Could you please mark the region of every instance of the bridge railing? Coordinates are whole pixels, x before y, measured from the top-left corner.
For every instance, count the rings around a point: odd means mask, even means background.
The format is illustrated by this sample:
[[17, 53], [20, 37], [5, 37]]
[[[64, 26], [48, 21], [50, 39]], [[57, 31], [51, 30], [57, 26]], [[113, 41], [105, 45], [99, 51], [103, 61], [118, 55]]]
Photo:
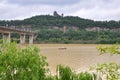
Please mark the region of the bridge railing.
[[32, 28], [21, 28], [14, 26], [0, 26], [1, 27], [3, 28], [15, 30], [28, 32], [35, 33], [35, 32], [30, 29]]

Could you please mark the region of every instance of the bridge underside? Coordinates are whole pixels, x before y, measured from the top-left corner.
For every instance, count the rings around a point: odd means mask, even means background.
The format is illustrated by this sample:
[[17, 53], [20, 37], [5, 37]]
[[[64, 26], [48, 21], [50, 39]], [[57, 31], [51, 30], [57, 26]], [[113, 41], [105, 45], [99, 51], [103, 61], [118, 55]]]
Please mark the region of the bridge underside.
[[12, 33], [16, 33], [20, 35], [20, 44], [25, 44], [26, 42], [25, 43], [26, 39], [26, 35], [30, 36], [29, 37], [29, 44], [33, 44], [33, 40], [35, 36], [35, 34], [31, 32], [22, 31], [20, 30], [12, 29], [1, 27], [0, 28], [0, 33], [2, 33], [3, 42], [7, 42], [5, 41], [10, 42], [11, 42], [11, 35]]
[[[2, 33], [3, 42], [11, 42], [11, 33]], [[20, 39], [18, 40], [20, 40], [20, 44], [25, 44], [26, 42], [26, 34], [18, 34], [20, 35]], [[34, 35], [28, 35], [29, 37], [29, 44], [33, 44]]]

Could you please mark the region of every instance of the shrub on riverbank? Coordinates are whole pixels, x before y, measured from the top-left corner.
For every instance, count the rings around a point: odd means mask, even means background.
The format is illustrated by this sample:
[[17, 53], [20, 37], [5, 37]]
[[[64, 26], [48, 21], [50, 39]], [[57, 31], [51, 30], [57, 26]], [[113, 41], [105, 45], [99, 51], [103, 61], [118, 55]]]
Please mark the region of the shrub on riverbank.
[[35, 47], [28, 47], [24, 49], [19, 48], [21, 47], [16, 46], [16, 44], [14, 43], [10, 43], [8, 44], [2, 44], [0, 47], [0, 80], [44, 80], [46, 76], [45, 73], [46, 75], [47, 69], [45, 68], [47, 65], [46, 58], [43, 56], [39, 55], [39, 49]]

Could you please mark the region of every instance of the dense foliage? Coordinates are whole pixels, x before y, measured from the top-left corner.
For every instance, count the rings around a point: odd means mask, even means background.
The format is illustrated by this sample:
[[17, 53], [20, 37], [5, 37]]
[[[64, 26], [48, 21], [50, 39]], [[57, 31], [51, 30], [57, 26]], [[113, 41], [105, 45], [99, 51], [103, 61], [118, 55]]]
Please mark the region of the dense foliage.
[[107, 44], [120, 43], [120, 32], [110, 31], [98, 31], [100, 32], [96, 31], [89, 31], [81, 30], [75, 31], [71, 30], [66, 32], [66, 33], [61, 32], [63, 31], [55, 30], [45, 30], [45, 29], [43, 30], [41, 29], [38, 34], [37, 41], [40, 42], [44, 42], [48, 43], [46, 42], [61, 43], [98, 43]]
[[78, 27], [82, 29], [89, 27], [94, 27], [98, 26], [96, 27], [109, 28], [120, 28], [120, 21], [113, 21], [115, 20], [107, 21], [95, 21], [87, 19], [82, 19], [84, 18], [70, 16], [60, 17], [56, 17], [49, 15], [38, 15], [40, 16], [36, 16], [22, 20], [18, 20], [4, 21], [0, 21], [0, 25], [5, 26], [6, 26], [6, 24], [9, 26], [13, 26], [26, 25], [30, 25], [37, 28], [43, 28], [41, 27], [45, 28], [49, 26], [57, 26], [61, 27], [66, 26], [74, 26]]
[[[18, 20], [4, 21], [0, 21], [0, 26], [12, 26], [23, 27], [28, 28], [26, 27], [31, 27], [32, 31], [34, 31], [38, 32], [38, 36], [36, 42], [41, 42], [48, 43], [46, 42], [52, 43], [50, 42], [59, 43], [110, 43], [108, 44], [116, 43], [120, 43], [120, 37], [119, 39], [120, 32], [110, 31], [87, 31], [86, 28], [91, 28], [98, 27], [104, 29], [104, 28], [109, 29], [119, 29], [120, 27], [120, 21], [112, 21], [114, 20], [108, 21], [95, 21], [87, 19], [85, 19], [78, 17], [69, 16], [61, 17], [59, 16], [57, 17], [49, 15], [41, 15], [37, 16], [33, 16], [33, 17], [22, 20]], [[16, 37], [17, 36], [17, 39], [14, 39], [18, 42], [19, 37], [18, 35], [14, 35], [13, 33], [12, 37]], [[63, 27], [66, 26], [68, 30], [65, 32], [63, 31]], [[73, 27], [77, 29], [78, 30], [74, 30]], [[57, 29], [53, 28], [56, 27], [57, 27]], [[61, 28], [62, 30], [59, 29]], [[1, 34], [0, 36], [1, 38]]]
[[47, 65], [46, 58], [43, 56], [39, 55], [39, 49], [34, 47], [28, 47], [24, 49], [20, 49], [20, 47], [16, 46], [15, 43], [11, 43], [9, 44], [2, 44], [0, 47], [0, 80], [45, 80], [47, 71], [46, 67]]
[[[88, 31], [82, 30], [74, 31], [72, 30], [68, 31], [65, 33], [61, 31], [57, 30], [51, 30], [41, 29], [38, 33], [37, 39], [35, 41], [38, 43], [92, 43], [99, 44], [97, 43], [105, 44], [109, 44], [120, 43], [120, 32], [112, 31], [98, 31], [100, 32], [96, 31]], [[19, 37], [20, 37], [19, 34], [11, 34], [11, 41], [14, 41], [19, 43], [20, 42]], [[29, 36], [25, 35], [27, 36], [26, 39], [27, 41], [25, 42], [29, 42], [28, 41]], [[0, 35], [1, 40], [2, 39], [2, 35]]]
[[[118, 63], [113, 62], [111, 63], [105, 63], [97, 64], [96, 66], [92, 67], [91, 66], [91, 70], [95, 70], [97, 75], [101, 76], [103, 80], [105, 79], [106, 80], [120, 80], [120, 64]], [[112, 55], [116, 54], [120, 55], [119, 46], [117, 45], [114, 45], [110, 46], [98, 46], [97, 49], [101, 52], [99, 53], [104, 54], [108, 53]]]

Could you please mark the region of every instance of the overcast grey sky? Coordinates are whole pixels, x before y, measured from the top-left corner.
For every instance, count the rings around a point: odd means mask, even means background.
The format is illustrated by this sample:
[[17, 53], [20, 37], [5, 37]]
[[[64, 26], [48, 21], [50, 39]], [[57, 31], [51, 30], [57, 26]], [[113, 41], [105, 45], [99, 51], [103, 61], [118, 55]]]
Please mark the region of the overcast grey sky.
[[0, 20], [9, 20], [20, 19], [24, 19], [32, 16], [39, 15], [45, 15], [49, 14], [52, 15], [55, 10], [60, 14], [64, 13], [65, 16], [78, 16], [82, 18], [90, 19], [95, 20], [120, 20], [120, 0], [0, 0]]

